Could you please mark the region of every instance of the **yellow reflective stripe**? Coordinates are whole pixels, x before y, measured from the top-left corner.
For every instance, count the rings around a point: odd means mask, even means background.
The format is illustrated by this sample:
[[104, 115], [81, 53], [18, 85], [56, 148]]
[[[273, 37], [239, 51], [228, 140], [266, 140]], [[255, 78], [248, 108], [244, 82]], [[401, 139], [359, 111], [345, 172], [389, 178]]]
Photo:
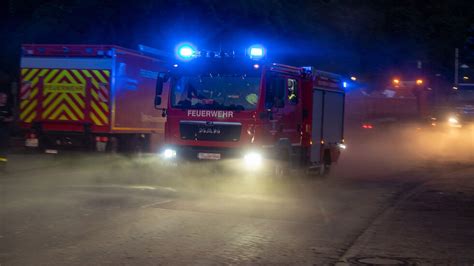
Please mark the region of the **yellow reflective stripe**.
[[100, 102], [101, 107], [107, 112], [108, 112], [109, 108], [108, 110], [108, 105], [106, 103], [102, 102]]
[[68, 79], [71, 85], [72, 84], [78, 84], [76, 80], [75, 82], [75, 80], [67, 70], [63, 70], [64, 74], [65, 77], [68, 78]]
[[99, 101], [99, 98], [97, 93], [96, 90], [91, 90], [91, 94], [95, 100]]
[[49, 82], [50, 83], [58, 83], [65, 75], [65, 71], [63, 70], [54, 78], [55, 79]]
[[1, 157], [0, 158], [0, 162], [6, 162], [9, 160], [7, 158]]
[[104, 74], [107, 78], [110, 77], [110, 71], [106, 70], [103, 71]]
[[62, 121], [67, 120], [68, 120], [68, 119], [64, 114], [60, 116], [59, 119], [60, 120], [64, 120]]
[[99, 78], [100, 82], [105, 83], [107, 83], [107, 81], [100, 72], [101, 71], [95, 70], [93, 70], [93, 73]]
[[26, 68], [22, 68], [21, 71], [21, 75], [23, 75], [29, 70]]
[[77, 94], [72, 94], [72, 96], [79, 104], [81, 108], [84, 108], [85, 106], [85, 104], [81, 97]]
[[31, 87], [35, 87], [38, 81], [39, 81], [39, 77], [44, 76], [44, 74], [48, 72], [50, 70], [46, 69], [42, 69], [38, 75], [36, 76], [35, 77], [32, 82], [31, 85]]
[[92, 83], [97, 90], [99, 87], [97, 80], [94, 78], [88, 70], [82, 70], [82, 71], [86, 76], [90, 78]]
[[46, 83], [50, 81], [56, 74], [59, 70], [57, 69], [53, 69], [44, 79], [44, 83]]
[[23, 120], [27, 114], [28, 115], [37, 105], [37, 100], [34, 100], [25, 110], [21, 112], [20, 117], [21, 120]]
[[54, 104], [49, 105], [45, 111], [43, 113], [43, 118], [47, 118], [48, 116], [54, 108], [55, 108], [59, 105], [63, 98], [63, 97], [62, 93], [53, 103]]
[[99, 109], [95, 102], [93, 102], [92, 101], [91, 106], [96, 112], [103, 121], [107, 121], [107, 117], [103, 114], [102, 110]]
[[[63, 97], [65, 98], [66, 102], [68, 102], [70, 106], [80, 117], [82, 119], [84, 115], [82, 110], [79, 109], [76, 103], [75, 103], [70, 99], [71, 98], [67, 96]], [[77, 120], [76, 118], [75, 120]]]
[[52, 120], [54, 119], [63, 111], [64, 107], [64, 105], [61, 105], [59, 108], [55, 109], [55, 111], [47, 118]]
[[82, 75], [78, 70], [72, 70], [73, 73], [77, 78], [78, 79], [83, 83], [81, 84], [86, 84], [86, 81]]
[[72, 112], [68, 106], [64, 105], [62, 106], [64, 106], [63, 110], [68, 114], [71, 119], [77, 121], [78, 119], [76, 115]]
[[24, 120], [27, 124], [28, 123], [32, 122], [35, 117], [36, 117], [36, 111], [33, 111], [30, 116], [26, 119]]
[[29, 94], [29, 99], [33, 99], [38, 93], [38, 88], [34, 88], [31, 92], [30, 96]]
[[27, 100], [22, 100], [20, 104], [20, 108], [21, 110], [25, 108], [24, 107], [31, 101]]
[[94, 124], [101, 126], [102, 124], [95, 115], [94, 113], [91, 113], [90, 118], [93, 120]]
[[58, 93], [52, 92], [51, 92], [43, 102], [43, 107], [47, 106], [52, 99], [57, 95], [58, 95]]
[[38, 69], [32, 69], [23, 80], [27, 81], [31, 81], [29, 80], [40, 70]]

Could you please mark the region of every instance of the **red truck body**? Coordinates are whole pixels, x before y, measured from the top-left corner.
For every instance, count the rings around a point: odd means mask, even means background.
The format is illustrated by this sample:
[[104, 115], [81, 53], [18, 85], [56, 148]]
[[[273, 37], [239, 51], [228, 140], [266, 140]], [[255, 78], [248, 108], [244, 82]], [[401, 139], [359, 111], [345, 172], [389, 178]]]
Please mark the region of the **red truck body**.
[[[253, 68], [244, 66], [228, 75], [222, 72], [213, 74], [197, 68], [200, 72], [198, 80], [194, 83], [192, 74], [176, 71], [164, 85], [170, 92], [165, 139], [168, 155], [190, 159], [213, 159], [244, 158], [248, 152], [257, 151], [270, 159], [289, 160], [298, 164], [321, 165], [329, 165], [337, 161], [343, 140], [344, 100], [344, 90], [339, 76], [309, 68], [296, 67], [278, 64], [253, 64]], [[197, 94], [194, 99], [190, 96], [197, 87]]]
[[154, 108], [150, 100], [155, 94], [157, 74], [165, 69], [163, 62], [135, 51], [112, 45], [35, 45], [22, 45], [21, 72], [19, 98], [20, 109], [19, 114], [21, 127], [28, 131], [26, 146], [39, 146], [43, 148], [78, 146], [95, 148], [97, 143], [116, 149], [141, 147], [155, 149], [163, 139], [165, 118], [162, 117], [162, 111]]

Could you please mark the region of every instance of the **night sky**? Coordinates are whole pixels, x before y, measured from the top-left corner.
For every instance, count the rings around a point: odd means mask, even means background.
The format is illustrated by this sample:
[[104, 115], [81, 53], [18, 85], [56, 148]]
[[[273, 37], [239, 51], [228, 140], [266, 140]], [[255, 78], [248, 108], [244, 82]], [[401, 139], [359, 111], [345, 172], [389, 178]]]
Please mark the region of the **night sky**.
[[127, 1], [111, 1], [76, 0], [66, 1], [6, 0], [7, 7], [0, 10], [4, 23], [1, 23], [2, 47], [0, 66], [3, 78], [15, 79], [18, 71], [19, 48], [21, 43], [72, 43], [115, 44], [135, 49], [138, 43], [170, 51], [178, 42], [188, 41], [207, 49], [242, 49], [253, 43], [262, 43], [268, 47], [269, 55], [276, 61], [300, 65], [313, 65], [325, 70], [348, 74], [353, 73], [369, 76], [392, 70], [400, 66], [412, 64], [421, 59], [430, 71], [450, 74], [452, 70], [454, 47], [468, 48], [474, 36], [474, 11], [472, 1], [426, 1], [370, 0], [365, 1], [319, 0], [310, 1], [242, 0], [231, 1], [211, 0], [194, 1], [188, 0], [160, 1], [143, 0]]

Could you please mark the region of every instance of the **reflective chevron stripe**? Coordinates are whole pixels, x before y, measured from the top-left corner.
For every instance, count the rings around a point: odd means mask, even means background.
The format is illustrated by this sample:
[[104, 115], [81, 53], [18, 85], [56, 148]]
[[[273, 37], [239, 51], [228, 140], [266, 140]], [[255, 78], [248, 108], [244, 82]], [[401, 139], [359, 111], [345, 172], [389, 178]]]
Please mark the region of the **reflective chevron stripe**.
[[[26, 123], [30, 123], [37, 119], [53, 121], [57, 120], [62, 121], [81, 121], [85, 119], [90, 119], [92, 123], [98, 126], [109, 125], [109, 107], [107, 103], [109, 102], [109, 84], [110, 70], [62, 69], [39, 69], [23, 68], [21, 71], [22, 86], [20, 90], [20, 119]], [[90, 90], [89, 117], [85, 117], [86, 99], [86, 89]], [[41, 117], [38, 116], [38, 107], [41, 107]], [[38, 81], [43, 78], [42, 84]], [[89, 89], [87, 82], [90, 79]], [[41, 87], [42, 93], [39, 93]]]

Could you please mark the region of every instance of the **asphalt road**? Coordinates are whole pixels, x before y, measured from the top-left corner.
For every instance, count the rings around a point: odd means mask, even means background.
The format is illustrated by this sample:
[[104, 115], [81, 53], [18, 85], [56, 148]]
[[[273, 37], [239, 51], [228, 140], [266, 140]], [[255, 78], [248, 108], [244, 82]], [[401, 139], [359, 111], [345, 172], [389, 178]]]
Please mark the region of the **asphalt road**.
[[387, 144], [381, 140], [391, 136], [383, 135], [348, 142], [348, 150], [332, 174], [326, 178], [306, 178], [294, 173], [284, 178], [235, 172], [214, 172], [202, 165], [190, 165], [179, 168], [163, 166], [155, 156], [132, 157], [97, 155], [12, 155], [8, 171], [0, 177], [0, 265], [94, 265], [219, 264], [368, 264], [473, 264], [474, 258], [470, 251], [474, 250], [474, 182], [470, 178], [474, 173], [474, 165], [467, 156], [441, 158], [438, 153], [443, 147], [428, 151], [411, 152], [413, 145], [404, 146], [405, 139]]

